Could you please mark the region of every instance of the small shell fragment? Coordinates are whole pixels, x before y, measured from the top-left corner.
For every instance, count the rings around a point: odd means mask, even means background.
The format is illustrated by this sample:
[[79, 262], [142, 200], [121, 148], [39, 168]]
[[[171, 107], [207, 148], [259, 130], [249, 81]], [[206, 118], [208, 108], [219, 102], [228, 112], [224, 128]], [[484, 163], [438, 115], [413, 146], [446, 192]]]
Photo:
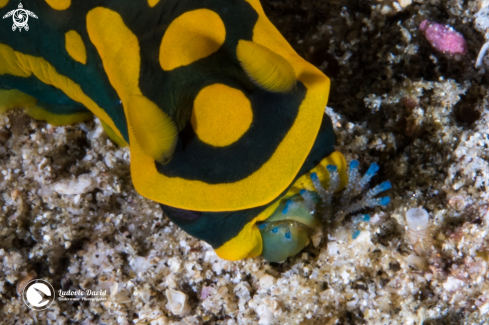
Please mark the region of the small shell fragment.
[[116, 282], [111, 286], [110, 287], [110, 300], [115, 303], [120, 304], [128, 303], [132, 301], [131, 296], [127, 290], [119, 288], [119, 284]]
[[454, 195], [450, 197], [449, 198], [449, 202], [448, 200], [449, 205], [457, 211], [461, 211], [465, 208], [466, 204], [464, 197], [462, 195], [458, 194], [459, 195]]
[[187, 315], [191, 310], [188, 304], [187, 299], [187, 295], [184, 293], [176, 290], [168, 289], [164, 292], [168, 300], [166, 307], [169, 310], [175, 315], [183, 317]]
[[407, 263], [411, 266], [424, 271], [428, 270], [429, 266], [428, 262], [425, 258], [412, 254], [407, 257]]

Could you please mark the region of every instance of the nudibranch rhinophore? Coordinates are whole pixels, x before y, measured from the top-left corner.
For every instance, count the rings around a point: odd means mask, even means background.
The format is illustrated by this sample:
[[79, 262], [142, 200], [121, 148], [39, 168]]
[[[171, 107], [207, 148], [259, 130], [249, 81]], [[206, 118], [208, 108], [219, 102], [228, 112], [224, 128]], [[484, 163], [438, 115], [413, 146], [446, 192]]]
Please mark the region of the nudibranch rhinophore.
[[[131, 156], [131, 175], [136, 190], [142, 195], [160, 203], [166, 215], [188, 233], [211, 244], [220, 257], [231, 260], [257, 256], [267, 249], [268, 260], [281, 260], [300, 251], [309, 241], [309, 235], [318, 223], [298, 197], [301, 189], [314, 190], [309, 174], [312, 169], [326, 185], [329, 177], [325, 164], [336, 164], [344, 186], [346, 165], [342, 155], [334, 150], [335, 137], [330, 119], [324, 112], [328, 97], [330, 81], [323, 73], [300, 57], [267, 18], [258, 0], [83, 0], [24, 1], [24, 7], [39, 17], [29, 21], [30, 27], [13, 31], [11, 18], [0, 20], [0, 111], [23, 106], [29, 115], [56, 125], [64, 125], [85, 120], [94, 114], [99, 118], [110, 137], [120, 145], [129, 145]], [[0, 15], [4, 15], [17, 8], [17, 1], [0, 0]], [[299, 203], [289, 209], [285, 202], [296, 199]]]

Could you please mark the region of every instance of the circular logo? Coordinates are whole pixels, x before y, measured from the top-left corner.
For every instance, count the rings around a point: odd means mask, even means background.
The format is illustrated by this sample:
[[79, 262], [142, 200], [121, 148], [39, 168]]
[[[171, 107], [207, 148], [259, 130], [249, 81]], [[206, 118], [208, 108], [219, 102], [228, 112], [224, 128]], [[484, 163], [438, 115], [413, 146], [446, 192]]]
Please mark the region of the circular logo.
[[27, 25], [28, 20], [28, 16], [26, 11], [22, 9], [17, 9], [13, 15], [13, 19], [14, 23], [17, 27], [23, 27], [26, 25]]
[[43, 310], [47, 308], [54, 302], [55, 298], [55, 292], [52, 286], [49, 282], [43, 280], [37, 279], [29, 282], [25, 287], [22, 294], [24, 302], [30, 309], [37, 310]]

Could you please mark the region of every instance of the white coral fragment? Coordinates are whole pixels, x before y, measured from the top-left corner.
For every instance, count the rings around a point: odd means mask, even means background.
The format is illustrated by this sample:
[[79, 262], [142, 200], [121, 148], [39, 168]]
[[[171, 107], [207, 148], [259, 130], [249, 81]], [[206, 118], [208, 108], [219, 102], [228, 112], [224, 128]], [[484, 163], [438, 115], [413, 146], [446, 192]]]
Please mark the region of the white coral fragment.
[[458, 290], [465, 285], [463, 281], [451, 276], [449, 277], [448, 277], [446, 281], [443, 285], [443, 287], [445, 290], [454, 292]]
[[190, 307], [187, 301], [187, 295], [184, 293], [176, 290], [168, 289], [165, 292], [166, 298], [167, 296], [168, 302], [166, 308], [171, 311], [174, 315], [183, 317], [187, 315], [190, 311]]
[[428, 270], [429, 265], [427, 260], [425, 258], [412, 254], [407, 257], [407, 263], [411, 266], [416, 268], [420, 270]]
[[110, 288], [110, 300], [118, 304], [122, 304], [131, 302], [132, 300], [128, 291], [120, 288], [118, 283], [116, 281]]
[[68, 180], [63, 180], [56, 183], [52, 187], [54, 191], [60, 194], [71, 195], [82, 194], [90, 192], [94, 190], [98, 185], [96, 180], [92, 177], [88, 175], [82, 175], [76, 179]]
[[269, 310], [268, 306], [264, 305], [258, 305], [255, 310], [259, 317], [260, 318], [258, 324], [263, 325], [273, 324], [275, 320], [274, 314]]
[[489, 312], [489, 302], [487, 303], [486, 303], [478, 307], [481, 315], [483, 315]]

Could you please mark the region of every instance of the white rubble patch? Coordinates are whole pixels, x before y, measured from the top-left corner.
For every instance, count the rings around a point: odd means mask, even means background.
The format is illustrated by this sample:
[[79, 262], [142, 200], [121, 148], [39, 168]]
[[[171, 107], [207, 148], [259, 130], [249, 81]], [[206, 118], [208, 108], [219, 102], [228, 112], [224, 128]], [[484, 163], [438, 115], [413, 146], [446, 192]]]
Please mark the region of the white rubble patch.
[[484, 315], [488, 313], [489, 311], [489, 302], [487, 303], [486, 303], [478, 307], [481, 314], [482, 315]]
[[263, 325], [268, 325], [272, 324], [275, 320], [275, 318], [273, 314], [266, 305], [260, 305], [255, 308], [255, 310], [258, 315], [260, 319], [258, 324]]
[[90, 175], [84, 174], [75, 179], [67, 180], [63, 180], [53, 184], [52, 189], [56, 192], [60, 194], [67, 195], [71, 195], [84, 194], [93, 191], [99, 185], [96, 179]]
[[443, 288], [446, 290], [454, 292], [455, 291], [459, 290], [464, 284], [464, 282], [454, 277], [450, 277], [452, 276], [448, 277], [446, 281], [443, 285]]

